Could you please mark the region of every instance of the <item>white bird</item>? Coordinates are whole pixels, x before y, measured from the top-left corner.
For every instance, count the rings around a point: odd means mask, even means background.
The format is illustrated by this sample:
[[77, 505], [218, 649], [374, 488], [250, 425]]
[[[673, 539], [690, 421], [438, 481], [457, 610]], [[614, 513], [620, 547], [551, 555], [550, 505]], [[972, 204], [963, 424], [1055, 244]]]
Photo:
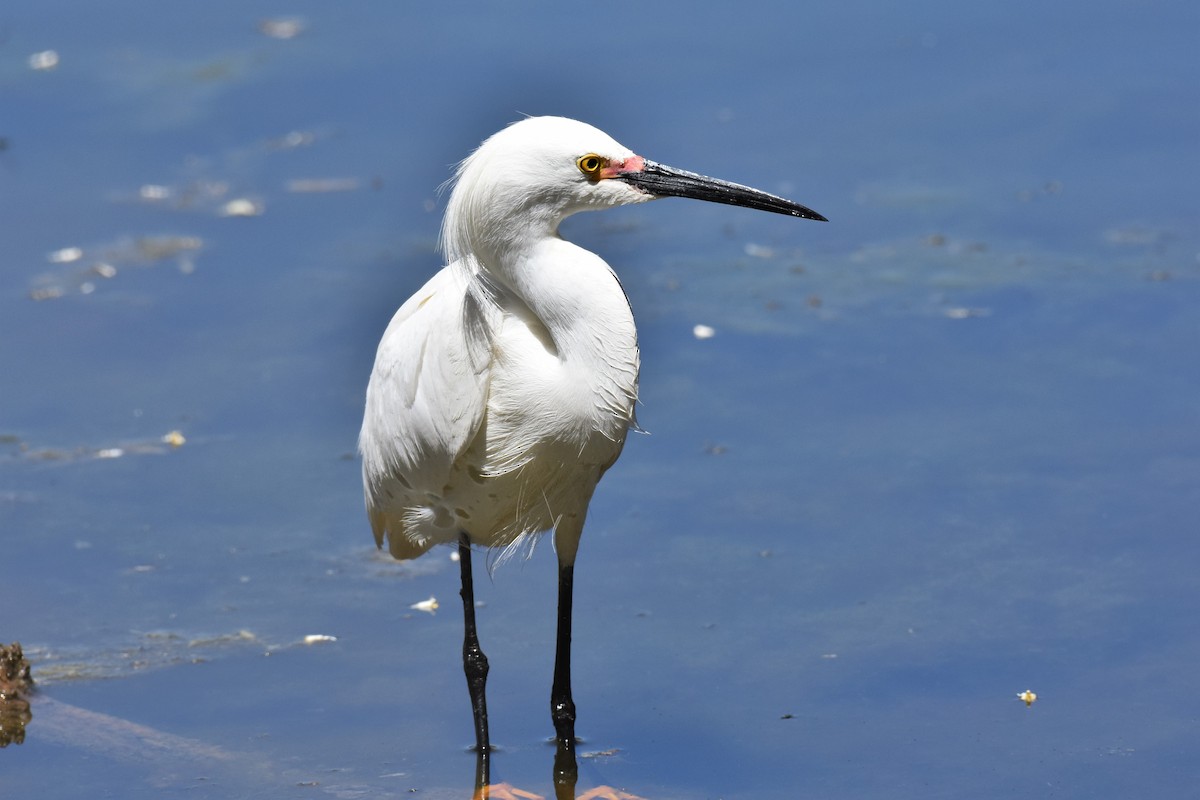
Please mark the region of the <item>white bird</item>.
[[588, 506], [598, 481], [620, 454], [633, 418], [638, 389], [639, 351], [631, 307], [614, 272], [600, 257], [559, 237], [558, 224], [573, 213], [643, 202], [666, 196], [690, 197], [817, 220], [825, 218], [803, 206], [757, 190], [657, 164], [638, 155], [591, 125], [555, 116], [522, 119], [490, 137], [459, 165], [440, 234], [447, 264], [398, 309], [381, 339], [368, 388], [360, 442], [366, 505], [376, 541], [398, 559], [411, 559], [440, 543], [458, 543], [465, 627], [464, 666], [473, 708], [477, 750], [485, 755], [489, 748], [484, 687], [489, 666], [476, 637], [470, 549], [473, 544], [512, 552], [536, 535], [553, 529], [559, 568], [558, 630], [550, 711], [559, 743], [573, 751], [575, 711], [569, 683], [573, 568]]

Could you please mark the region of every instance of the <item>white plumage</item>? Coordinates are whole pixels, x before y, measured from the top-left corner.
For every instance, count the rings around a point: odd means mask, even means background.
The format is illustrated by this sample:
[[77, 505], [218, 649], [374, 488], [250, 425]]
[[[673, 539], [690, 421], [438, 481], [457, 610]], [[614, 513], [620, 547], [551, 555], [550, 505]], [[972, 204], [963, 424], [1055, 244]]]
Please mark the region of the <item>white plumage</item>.
[[584, 180], [565, 192], [562, 177], [579, 174], [575, 161], [581, 152], [596, 152], [617, 161], [634, 155], [594, 127], [558, 117], [523, 120], [492, 137], [461, 165], [446, 215], [441, 240], [449, 263], [399, 309], [382, 338], [371, 378], [360, 442], [367, 504], [376, 539], [398, 558], [413, 558], [437, 543], [453, 543], [465, 531], [473, 544], [506, 548], [527, 536], [553, 528], [559, 531], [557, 546], [574, 550], [595, 484], [620, 453], [634, 413], [639, 362], [635, 327], [629, 304], [614, 273], [601, 258], [558, 237], [558, 222], [576, 211], [652, 199], [629, 185], [607, 180], [606, 193]]
[[638, 387], [639, 355], [633, 315], [616, 275], [600, 257], [558, 237], [559, 223], [571, 214], [671, 196], [690, 197], [819, 220], [824, 217], [798, 204], [753, 189], [661, 165], [642, 158], [592, 126], [562, 117], [525, 118], [492, 136], [459, 166], [443, 223], [442, 244], [448, 263], [397, 311], [381, 340], [369, 384], [360, 442], [366, 505], [377, 543], [399, 559], [414, 558], [436, 544], [458, 542], [465, 623], [464, 668], [471, 694], [479, 753], [489, 750], [484, 685], [489, 667], [476, 638], [470, 545], [513, 551], [539, 533], [553, 529], [559, 565], [558, 632], [551, 709], [560, 746], [573, 748], [575, 712], [569, 684], [573, 567], [587, 509], [597, 482], [620, 454], [633, 419]]

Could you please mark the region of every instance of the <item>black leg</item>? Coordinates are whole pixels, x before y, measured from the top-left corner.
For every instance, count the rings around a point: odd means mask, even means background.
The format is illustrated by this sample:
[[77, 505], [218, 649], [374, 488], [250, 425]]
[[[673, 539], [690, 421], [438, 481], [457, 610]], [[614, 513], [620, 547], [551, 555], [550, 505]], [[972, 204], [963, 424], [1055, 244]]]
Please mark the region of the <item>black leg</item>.
[[490, 789], [490, 771], [489, 754], [488, 750], [476, 750], [476, 763], [475, 790], [472, 796], [472, 800], [488, 800]]
[[484, 785], [489, 784], [488, 756], [490, 749], [485, 692], [486, 680], [489, 668], [487, 659], [480, 647], [476, 630], [470, 545], [468, 535], [462, 532], [459, 541], [459, 551], [461, 578], [461, 596], [463, 603], [464, 623], [463, 663], [473, 711], [476, 739], [476, 748], [479, 755], [477, 780], [481, 779]]
[[574, 800], [578, 777], [578, 769], [575, 752], [575, 744], [573, 740], [568, 744], [559, 739], [556, 745], [556, 752], [552, 778], [555, 791], [555, 800]]
[[559, 594], [556, 655], [551, 698], [552, 719], [560, 747], [569, 748], [573, 757], [575, 742], [574, 724], [576, 717], [575, 706], [572, 697], [570, 677], [571, 673], [570, 659], [573, 581], [573, 564], [559, 564]]

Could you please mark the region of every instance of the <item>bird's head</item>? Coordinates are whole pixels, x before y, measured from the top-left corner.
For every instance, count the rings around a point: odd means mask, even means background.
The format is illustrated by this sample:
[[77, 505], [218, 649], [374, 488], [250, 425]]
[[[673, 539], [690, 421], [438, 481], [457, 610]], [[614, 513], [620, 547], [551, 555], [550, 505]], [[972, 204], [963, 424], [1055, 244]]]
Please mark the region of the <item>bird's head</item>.
[[661, 197], [678, 196], [736, 205], [817, 220], [825, 218], [797, 203], [747, 187], [658, 164], [639, 156], [592, 125], [561, 117], [532, 117], [516, 122], [492, 136], [459, 165], [442, 228], [442, 244], [449, 262], [472, 254], [485, 263], [523, 237], [553, 235], [562, 219], [578, 212], [644, 202]]

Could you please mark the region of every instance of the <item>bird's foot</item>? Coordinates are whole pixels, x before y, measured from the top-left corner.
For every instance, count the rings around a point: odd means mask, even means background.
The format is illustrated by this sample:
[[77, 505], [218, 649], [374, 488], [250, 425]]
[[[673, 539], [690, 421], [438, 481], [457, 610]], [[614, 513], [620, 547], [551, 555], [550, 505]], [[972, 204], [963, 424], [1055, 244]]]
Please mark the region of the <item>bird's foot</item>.
[[645, 798], [622, 791], [609, 786], [600, 786], [589, 790], [576, 798], [576, 800], [647, 800]]
[[501, 783], [479, 787], [473, 796], [472, 800], [546, 800], [543, 796], [537, 795], [514, 787], [508, 783]]

